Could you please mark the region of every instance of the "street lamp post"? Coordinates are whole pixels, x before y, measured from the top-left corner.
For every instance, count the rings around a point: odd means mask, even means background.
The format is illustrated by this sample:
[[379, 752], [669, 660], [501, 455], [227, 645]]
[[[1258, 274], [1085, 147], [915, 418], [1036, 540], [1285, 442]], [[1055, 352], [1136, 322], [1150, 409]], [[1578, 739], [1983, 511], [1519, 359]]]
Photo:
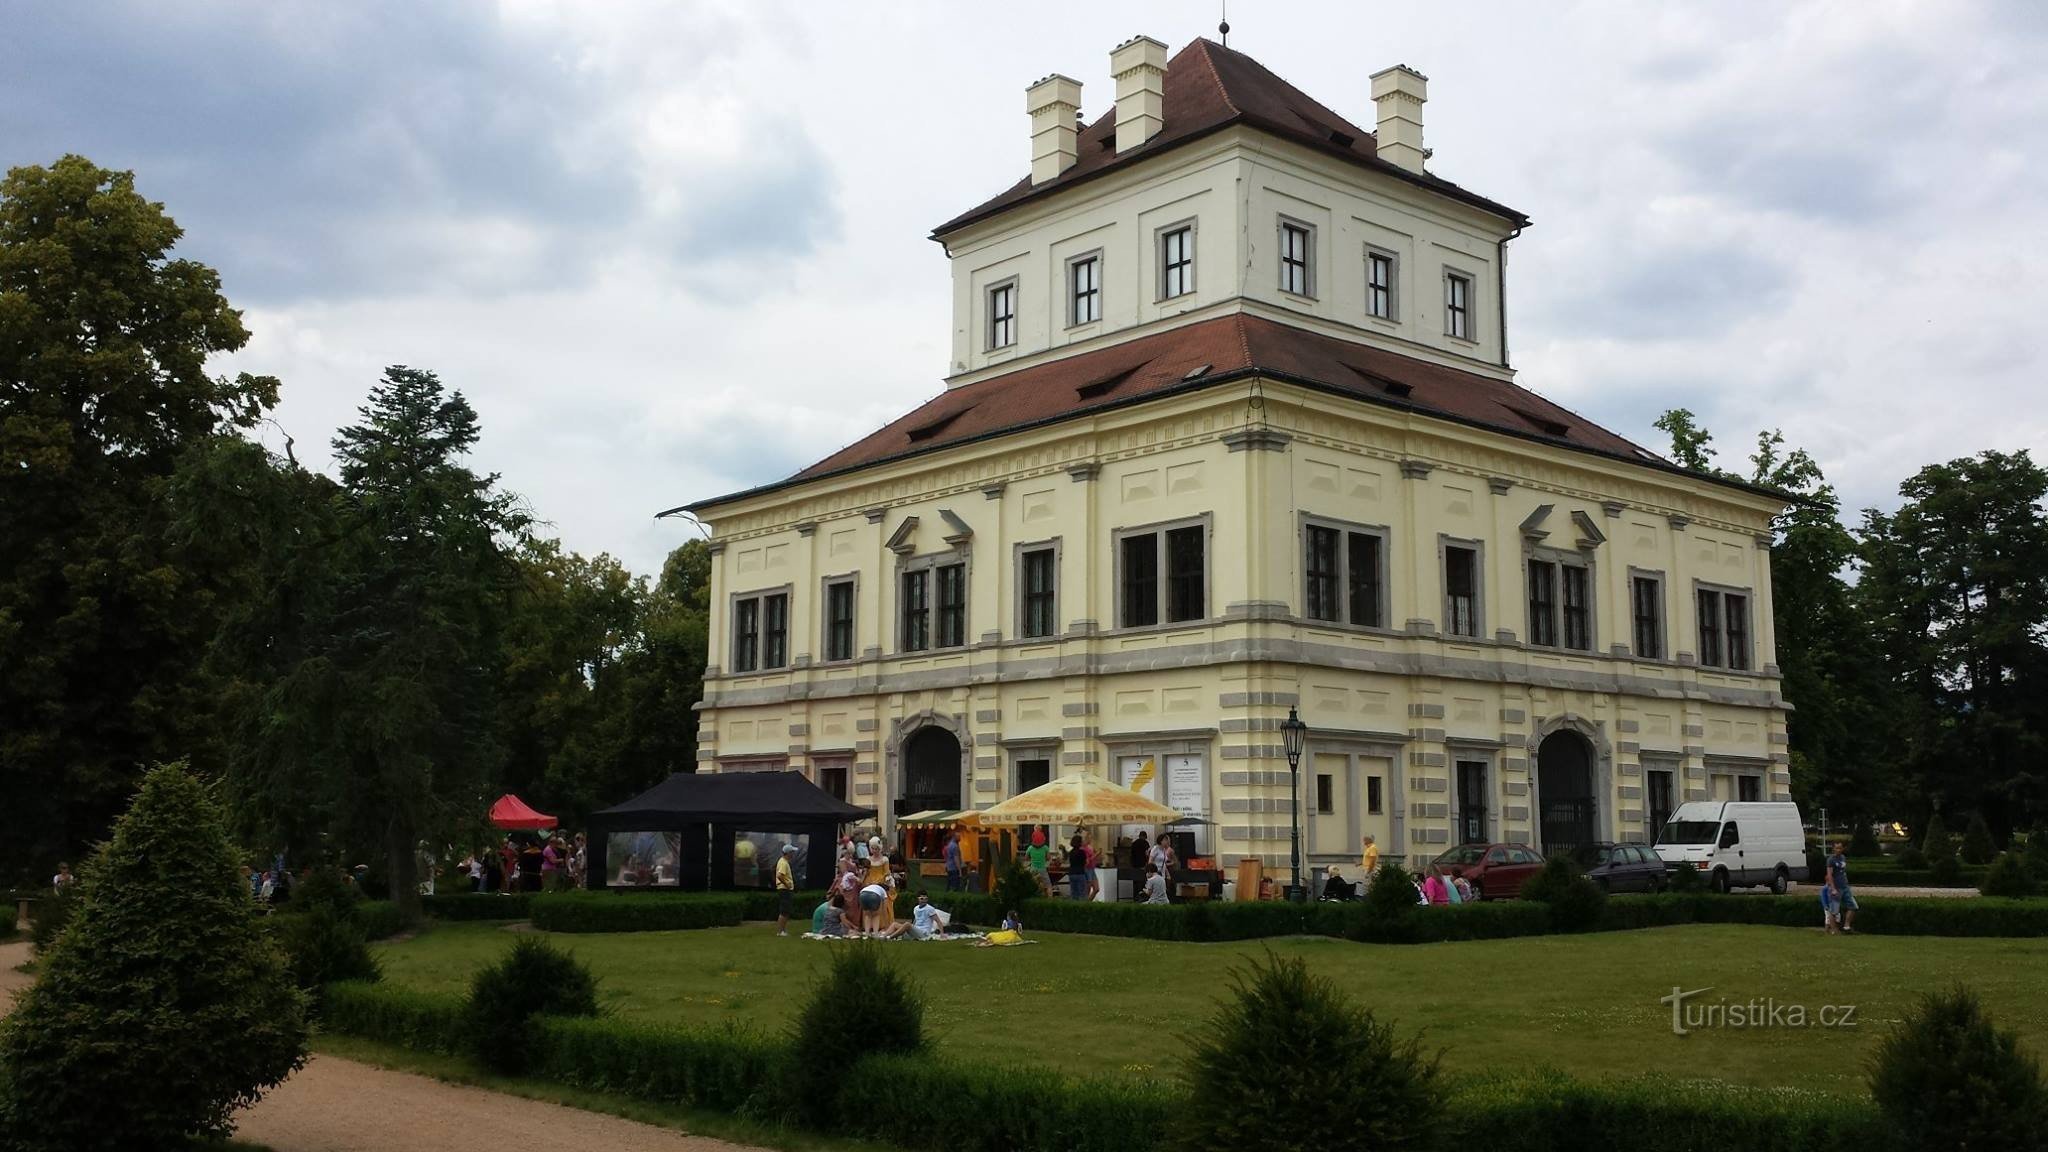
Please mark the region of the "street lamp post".
[[1307, 727], [1300, 719], [1296, 708], [1290, 707], [1289, 717], [1280, 725], [1285, 755], [1289, 765], [1292, 788], [1290, 807], [1291, 837], [1291, 877], [1288, 889], [1289, 900], [1299, 903], [1306, 902], [1306, 888], [1303, 881], [1300, 835], [1299, 803], [1300, 799], [1299, 768]]

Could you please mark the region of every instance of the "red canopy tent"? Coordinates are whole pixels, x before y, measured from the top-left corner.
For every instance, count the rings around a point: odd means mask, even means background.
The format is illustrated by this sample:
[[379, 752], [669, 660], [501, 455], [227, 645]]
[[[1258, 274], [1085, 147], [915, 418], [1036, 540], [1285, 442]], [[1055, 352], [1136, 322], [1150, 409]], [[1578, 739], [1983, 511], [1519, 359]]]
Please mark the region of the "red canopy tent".
[[554, 817], [537, 812], [515, 795], [505, 794], [493, 803], [489, 812], [490, 823], [497, 828], [511, 830], [541, 831], [555, 828], [558, 822]]

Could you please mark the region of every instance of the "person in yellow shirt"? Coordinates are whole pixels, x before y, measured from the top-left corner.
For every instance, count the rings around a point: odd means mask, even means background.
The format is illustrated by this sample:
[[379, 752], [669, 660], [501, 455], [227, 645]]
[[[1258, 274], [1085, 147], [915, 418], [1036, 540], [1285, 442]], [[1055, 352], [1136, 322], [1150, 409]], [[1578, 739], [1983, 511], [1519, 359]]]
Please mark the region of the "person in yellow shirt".
[[1365, 872], [1364, 882], [1369, 885], [1374, 877], [1379, 863], [1380, 851], [1373, 835], [1366, 835], [1363, 839], [1362, 865]]
[[778, 857], [774, 872], [774, 887], [777, 894], [778, 910], [778, 936], [784, 937], [788, 936], [787, 925], [791, 911], [795, 886], [791, 860], [798, 851], [793, 844], [785, 844]]

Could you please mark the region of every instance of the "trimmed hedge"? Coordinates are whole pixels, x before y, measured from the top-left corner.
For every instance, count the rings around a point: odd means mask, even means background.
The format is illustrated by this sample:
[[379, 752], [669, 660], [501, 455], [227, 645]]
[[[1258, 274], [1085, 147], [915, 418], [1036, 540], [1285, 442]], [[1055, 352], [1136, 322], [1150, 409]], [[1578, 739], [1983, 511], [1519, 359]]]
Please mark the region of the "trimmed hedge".
[[470, 893], [464, 892], [421, 897], [424, 914], [435, 919], [450, 921], [522, 920], [528, 918], [531, 902], [537, 894], [527, 892], [513, 893]]
[[364, 900], [355, 904], [355, 914], [357, 922], [362, 928], [366, 940], [375, 941], [395, 936], [406, 927], [402, 914], [395, 904], [388, 900]]
[[916, 1152], [1012, 1152], [1017, 1149], [1060, 1149], [1064, 1152], [1118, 1152], [1157, 1147], [1183, 1104], [1178, 1092], [1164, 1083], [1069, 1077], [1051, 1069], [958, 1062], [937, 1056], [873, 1056], [858, 1062], [853, 1075], [840, 1078], [843, 1089], [833, 1108], [838, 1120], [833, 1131], [861, 1135]]
[[534, 1052], [529, 1074], [580, 1088], [729, 1113], [743, 1112], [771, 1080], [785, 1049], [779, 1043], [743, 1029], [699, 1029], [631, 1023], [618, 1020], [542, 1016], [532, 1027]]
[[1454, 1093], [1446, 1109], [1456, 1147], [1513, 1148], [1520, 1152], [1576, 1152], [1580, 1149], [1654, 1147], [1660, 1152], [1871, 1152], [1896, 1145], [1885, 1123], [1868, 1102], [1784, 1089], [1763, 1089], [1710, 1081], [1693, 1081], [1661, 1076], [1583, 1082], [1545, 1069], [1531, 1074], [1473, 1080]]
[[663, 931], [737, 926], [742, 923], [746, 900], [737, 893], [669, 893], [655, 894], [584, 891], [536, 894], [529, 904], [529, 917], [535, 927], [550, 932], [581, 933]]
[[462, 997], [419, 992], [389, 985], [350, 981], [326, 985], [322, 1024], [328, 1031], [365, 1038], [409, 1049], [459, 1055], [464, 1049], [466, 1000]]

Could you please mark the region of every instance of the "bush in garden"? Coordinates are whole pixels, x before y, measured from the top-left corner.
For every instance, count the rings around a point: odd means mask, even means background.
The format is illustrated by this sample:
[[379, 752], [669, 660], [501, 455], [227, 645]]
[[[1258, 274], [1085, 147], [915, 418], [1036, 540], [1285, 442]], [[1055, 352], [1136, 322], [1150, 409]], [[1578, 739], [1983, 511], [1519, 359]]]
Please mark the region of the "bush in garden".
[[1908, 845], [1899, 852], [1896, 857], [1897, 866], [1903, 870], [1926, 870], [1930, 865], [1926, 854], [1919, 846]]
[[1960, 986], [1928, 996], [1884, 1039], [1870, 1068], [1871, 1096], [1897, 1133], [1900, 1147], [1918, 1149], [2013, 1149], [2041, 1147], [2042, 1126], [2048, 1125], [2048, 1095], [2037, 1062], [2019, 1047], [2015, 1033], [1995, 1028], [1972, 991]]
[[1936, 813], [1930, 817], [1920, 844], [1921, 850], [1931, 864], [1944, 858], [1953, 856], [1955, 852], [1955, 845], [1940, 815]]
[[1981, 813], [1974, 813], [1969, 821], [1966, 832], [1962, 840], [1959, 854], [1963, 862], [1974, 865], [1988, 864], [1997, 850], [1989, 828]]
[[31, 940], [36, 954], [40, 955], [48, 951], [70, 921], [77, 904], [76, 884], [50, 896], [37, 899], [31, 909], [30, 922]]
[[134, 801], [81, 874], [78, 904], [68, 927], [43, 956], [40, 980], [24, 992], [0, 1033], [0, 1061], [8, 1070], [10, 1098], [6, 1105], [27, 1147], [82, 1150], [172, 1147], [190, 1136], [222, 1136], [232, 1129], [232, 1114], [301, 1066], [306, 1050], [305, 1006], [282, 955], [256, 918], [219, 810], [200, 783], [180, 764], [148, 771]]
[[1521, 892], [1522, 898], [1547, 904], [1550, 908], [1552, 925], [1556, 931], [1570, 933], [1590, 931], [1600, 923], [1607, 895], [1584, 874], [1569, 856], [1559, 853], [1547, 860], [1543, 868], [1525, 882]]
[[[1667, 871], [1668, 887], [1671, 892], [1688, 893], [1703, 891], [1705, 885], [1703, 879], [1698, 870], [1687, 862]], [[1816, 883], [1820, 882], [1819, 875], [1811, 872], [1809, 876], [1814, 876]]]
[[[267, 926], [284, 951], [295, 983], [311, 995], [316, 1007], [327, 983], [348, 980], [373, 982], [381, 978], [381, 968], [368, 947], [366, 930], [358, 911], [358, 901], [331, 872], [317, 872], [305, 882], [288, 906], [270, 917]], [[341, 899], [333, 899], [327, 887], [340, 891]], [[304, 898], [310, 888], [314, 899]]]
[[1864, 858], [1879, 856], [1881, 851], [1870, 820], [1860, 818], [1854, 821], [1854, 829], [1845, 853], [1851, 857]]
[[923, 990], [892, 961], [884, 959], [880, 944], [861, 942], [833, 948], [826, 976], [816, 982], [790, 1029], [791, 1060], [784, 1062], [781, 1105], [800, 1119], [817, 1126], [832, 1124], [834, 1091], [861, 1058], [868, 1055], [922, 1053], [927, 1047], [923, 1026], [926, 999]]
[[1962, 874], [1961, 862], [1952, 854], [1936, 858], [1930, 870], [1931, 877], [1936, 884], [1942, 886], [1955, 886], [1959, 884]]
[[1364, 900], [1374, 918], [1396, 919], [1413, 911], [1418, 905], [1418, 895], [1406, 866], [1396, 859], [1389, 858], [1382, 861], [1373, 875]]
[[1021, 910], [1025, 901], [1039, 898], [1046, 895], [1036, 877], [1020, 860], [1013, 856], [1004, 859], [999, 865], [993, 893], [1004, 911]]
[[2048, 886], [2048, 823], [2038, 824], [2028, 836], [2025, 848], [2025, 859], [2033, 878], [2038, 885]]
[[525, 1070], [528, 1054], [528, 1024], [535, 1015], [592, 1016], [598, 1013], [597, 980], [583, 963], [538, 935], [521, 936], [501, 961], [476, 973], [468, 1001], [468, 1037], [472, 1052], [485, 1067], [508, 1074]]
[[1419, 1036], [1397, 1037], [1394, 1026], [1351, 1000], [1328, 979], [1311, 974], [1302, 959], [1268, 956], [1232, 973], [1234, 993], [1199, 1034], [1189, 1038], [1184, 1073], [1188, 1101], [1181, 1115], [1184, 1147], [1222, 1152], [1277, 1152], [1321, 1148], [1401, 1149], [1426, 1146], [1444, 1105], [1438, 1053], [1424, 1054]]
[[2009, 852], [1999, 854], [1978, 885], [1980, 893], [1986, 896], [2025, 897], [2033, 894], [2036, 883], [2027, 866], [2018, 855]]

